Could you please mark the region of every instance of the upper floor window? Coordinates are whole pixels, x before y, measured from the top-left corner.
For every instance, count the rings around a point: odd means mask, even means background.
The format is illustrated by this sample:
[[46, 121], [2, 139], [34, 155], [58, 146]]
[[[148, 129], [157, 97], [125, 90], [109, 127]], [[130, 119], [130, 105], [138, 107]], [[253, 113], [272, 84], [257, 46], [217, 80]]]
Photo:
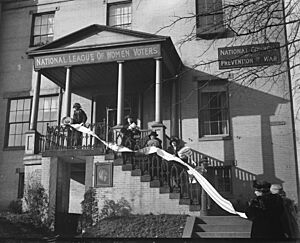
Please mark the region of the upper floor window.
[[223, 5], [222, 0], [196, 0], [196, 10], [197, 18], [196, 22], [197, 26], [197, 35], [204, 38], [209, 38], [222, 37], [222, 33], [225, 31], [223, 17]]
[[199, 127], [200, 137], [205, 137], [215, 135], [219, 135], [223, 136], [225, 135], [229, 135], [229, 119], [228, 96], [228, 92], [224, 90], [217, 91], [216, 89], [200, 90], [199, 99]]
[[[9, 100], [8, 128], [7, 132], [6, 141], [6, 147], [21, 147], [25, 146], [25, 134], [29, 129], [30, 118], [32, 98], [28, 96], [28, 98], [13, 99]], [[37, 128], [38, 132], [45, 135], [46, 133], [46, 128], [47, 124], [52, 125], [57, 123], [58, 100], [58, 96], [47, 96], [39, 98], [39, 106]]]
[[121, 2], [110, 4], [108, 6], [108, 25], [111, 26], [129, 29], [130, 27], [131, 29], [132, 17], [132, 5], [131, 1], [127, 2]]
[[44, 45], [52, 41], [54, 37], [54, 28], [53, 30], [54, 24], [54, 12], [49, 12], [47, 13], [42, 13], [34, 14], [33, 17], [32, 35], [31, 38], [31, 46], [39, 46]]

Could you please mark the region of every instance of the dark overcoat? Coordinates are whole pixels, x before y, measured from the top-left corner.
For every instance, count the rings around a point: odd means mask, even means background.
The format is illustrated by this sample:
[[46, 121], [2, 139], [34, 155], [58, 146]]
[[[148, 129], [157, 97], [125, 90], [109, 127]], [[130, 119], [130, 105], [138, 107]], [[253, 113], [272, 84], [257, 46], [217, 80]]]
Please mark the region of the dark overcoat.
[[247, 216], [252, 222], [251, 234], [251, 238], [259, 238], [280, 239], [285, 239], [282, 222], [280, 218], [284, 210], [282, 197], [276, 194], [267, 193], [252, 199], [248, 207], [245, 212]]

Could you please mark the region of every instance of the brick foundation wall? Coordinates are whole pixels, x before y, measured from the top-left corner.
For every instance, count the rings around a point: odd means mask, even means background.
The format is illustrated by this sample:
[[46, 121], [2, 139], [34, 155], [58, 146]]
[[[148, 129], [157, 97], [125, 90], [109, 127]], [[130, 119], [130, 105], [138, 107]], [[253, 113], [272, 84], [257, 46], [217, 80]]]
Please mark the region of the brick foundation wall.
[[122, 171], [122, 166], [113, 166], [113, 187], [100, 188], [96, 188], [99, 210], [103, 207], [105, 200], [113, 200], [116, 202], [123, 197], [126, 201], [127, 200], [132, 208], [132, 213], [137, 214], [147, 214], [151, 213], [156, 214], [182, 214], [199, 215], [199, 212], [189, 212], [189, 205], [179, 205], [179, 199], [169, 199], [169, 193], [161, 194], [159, 192], [159, 188], [150, 188], [150, 182], [140, 182], [140, 176], [131, 176], [131, 171]]

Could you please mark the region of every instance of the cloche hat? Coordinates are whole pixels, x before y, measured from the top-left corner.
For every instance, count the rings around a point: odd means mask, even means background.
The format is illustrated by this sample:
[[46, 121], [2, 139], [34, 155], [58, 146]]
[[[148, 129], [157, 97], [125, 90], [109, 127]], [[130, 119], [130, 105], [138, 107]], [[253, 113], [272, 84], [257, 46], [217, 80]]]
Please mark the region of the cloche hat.
[[75, 107], [80, 108], [81, 108], [81, 105], [78, 103], [74, 103], [73, 108], [77, 108]]
[[253, 188], [257, 191], [265, 192], [269, 192], [270, 190], [271, 184], [269, 182], [265, 181], [256, 181], [256, 179], [253, 183]]
[[155, 132], [157, 131], [150, 131], [152, 132], [148, 135], [149, 139], [152, 135], [153, 136], [157, 137], [159, 135]]

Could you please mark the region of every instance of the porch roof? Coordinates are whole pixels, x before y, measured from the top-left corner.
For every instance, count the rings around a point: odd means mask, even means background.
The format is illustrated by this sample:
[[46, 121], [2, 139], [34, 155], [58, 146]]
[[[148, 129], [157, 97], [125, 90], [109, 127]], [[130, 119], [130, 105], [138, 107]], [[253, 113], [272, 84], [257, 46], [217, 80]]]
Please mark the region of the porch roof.
[[40, 70], [43, 75], [61, 87], [65, 88], [66, 70], [65, 66], [71, 66], [72, 81], [72, 92], [76, 93], [85, 97], [89, 97], [104, 93], [114, 92], [117, 86], [118, 68], [117, 61], [125, 61], [124, 66], [125, 92], [134, 92], [144, 89], [153, 83], [155, 78], [155, 58], [162, 58], [163, 68], [163, 78], [168, 79], [174, 77], [178, 74], [182, 66], [181, 60], [174, 46], [170, 37], [157, 35], [136, 31], [94, 24], [67, 35], [41, 47], [31, 49], [27, 51], [28, 56], [34, 59], [34, 66], [35, 70]]

